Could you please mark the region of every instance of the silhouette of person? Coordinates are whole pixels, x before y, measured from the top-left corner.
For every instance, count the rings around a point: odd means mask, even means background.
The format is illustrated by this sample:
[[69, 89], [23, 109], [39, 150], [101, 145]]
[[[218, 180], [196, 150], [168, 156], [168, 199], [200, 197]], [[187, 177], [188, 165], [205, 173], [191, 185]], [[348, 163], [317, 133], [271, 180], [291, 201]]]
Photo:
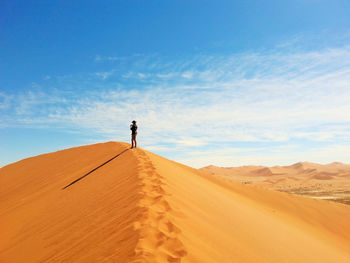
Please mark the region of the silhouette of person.
[[131, 138], [131, 149], [135, 147], [136, 149], [137, 145], [136, 139], [137, 133], [137, 128], [138, 128], [136, 124], [136, 122], [137, 121], [133, 120], [131, 125], [130, 126], [130, 130], [132, 131]]

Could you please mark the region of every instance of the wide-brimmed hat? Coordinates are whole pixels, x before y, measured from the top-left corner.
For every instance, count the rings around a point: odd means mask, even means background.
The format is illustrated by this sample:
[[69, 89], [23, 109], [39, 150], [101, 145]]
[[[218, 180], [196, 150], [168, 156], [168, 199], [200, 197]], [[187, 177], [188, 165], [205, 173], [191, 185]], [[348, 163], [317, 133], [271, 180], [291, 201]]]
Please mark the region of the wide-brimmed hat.
[[132, 123], [136, 123], [135, 119], [134, 121], [133, 119]]

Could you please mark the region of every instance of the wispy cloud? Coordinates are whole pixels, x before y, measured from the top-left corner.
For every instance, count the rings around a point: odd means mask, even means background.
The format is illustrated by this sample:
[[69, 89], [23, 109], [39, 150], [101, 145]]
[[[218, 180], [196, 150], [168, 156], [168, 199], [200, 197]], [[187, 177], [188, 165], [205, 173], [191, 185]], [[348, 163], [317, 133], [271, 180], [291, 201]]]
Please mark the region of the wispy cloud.
[[[290, 151], [280, 152], [277, 155], [265, 150], [266, 155], [254, 154], [248, 150], [256, 147], [250, 144], [277, 144], [281, 146], [293, 143], [311, 144], [315, 142], [341, 145], [350, 141], [350, 46], [310, 51], [276, 49], [272, 51], [224, 55], [199, 55], [187, 58], [171, 59], [155, 55], [151, 57], [133, 56], [126, 69], [121, 67], [82, 76], [70, 76], [60, 79], [51, 77], [48, 81], [59, 87], [52, 96], [47, 90], [36, 93], [30, 91], [16, 96], [17, 104], [12, 104], [11, 116], [13, 125], [25, 125], [45, 123], [53, 127], [57, 125], [70, 129], [92, 132], [106, 139], [129, 140], [128, 124], [133, 119], [138, 120], [140, 128], [139, 139], [144, 146], [159, 152], [168, 149], [169, 157], [173, 156], [182, 161], [187, 158], [189, 164], [202, 165], [205, 157], [208, 163], [225, 164], [235, 158], [239, 163], [254, 162], [254, 158], [258, 158], [261, 162], [280, 161], [293, 155]], [[206, 152], [215, 147], [220, 150], [209, 156], [189, 154], [194, 147], [197, 152]], [[245, 148], [251, 155], [243, 156], [241, 148]], [[113, 60], [96, 56], [96, 61]], [[308, 154], [324, 158], [311, 150]], [[239, 148], [240, 155], [229, 150]], [[244, 147], [235, 146], [246, 142]], [[71, 93], [75, 89], [80, 91]]]
[[101, 72], [96, 72], [95, 75], [99, 78], [103, 80], [105, 80], [110, 76], [113, 74], [113, 70], [109, 71]]
[[345, 145], [332, 144], [326, 146], [310, 147], [303, 145], [298, 146], [294, 145], [280, 146], [275, 147], [271, 146], [257, 148], [241, 148], [221, 149], [213, 151], [205, 151], [191, 152], [185, 157], [179, 155], [176, 159], [180, 162], [186, 164], [196, 167], [203, 167], [212, 164], [227, 167], [247, 165], [263, 165], [267, 166], [282, 165], [288, 165], [302, 161], [307, 161], [325, 164], [336, 161], [340, 162], [349, 163], [350, 148], [349, 144]]
[[12, 96], [11, 95], [7, 95], [3, 93], [0, 92], [0, 110], [2, 110], [7, 109], [10, 105], [10, 101]]
[[99, 62], [104, 61], [116, 61], [124, 59], [122, 57], [112, 56], [106, 56], [96, 55], [95, 57], [95, 61]]

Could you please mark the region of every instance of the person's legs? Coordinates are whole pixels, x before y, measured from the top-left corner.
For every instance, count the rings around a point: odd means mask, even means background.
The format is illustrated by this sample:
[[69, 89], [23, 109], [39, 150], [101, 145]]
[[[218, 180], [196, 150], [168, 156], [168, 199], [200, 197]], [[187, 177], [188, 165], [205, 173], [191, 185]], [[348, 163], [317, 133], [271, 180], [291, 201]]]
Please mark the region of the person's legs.
[[135, 149], [137, 147], [136, 134], [134, 137], [134, 141]]
[[134, 134], [132, 134], [131, 144], [132, 144], [131, 148], [135, 148], [134, 147], [136, 148], [136, 135]]

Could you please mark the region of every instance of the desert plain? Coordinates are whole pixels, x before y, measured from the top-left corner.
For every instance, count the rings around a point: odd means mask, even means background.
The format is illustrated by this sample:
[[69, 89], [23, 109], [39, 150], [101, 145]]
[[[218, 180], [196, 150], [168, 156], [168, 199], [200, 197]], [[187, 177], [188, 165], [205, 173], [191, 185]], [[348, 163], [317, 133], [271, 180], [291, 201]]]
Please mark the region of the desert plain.
[[249, 184], [263, 188], [321, 199], [338, 202], [350, 205], [350, 165], [338, 162], [334, 162], [329, 164], [321, 164], [306, 162], [301, 162], [286, 166], [275, 166], [271, 167], [259, 166], [222, 167], [212, 165], [201, 168], [201, 170], [211, 174], [215, 174], [244, 184]]

